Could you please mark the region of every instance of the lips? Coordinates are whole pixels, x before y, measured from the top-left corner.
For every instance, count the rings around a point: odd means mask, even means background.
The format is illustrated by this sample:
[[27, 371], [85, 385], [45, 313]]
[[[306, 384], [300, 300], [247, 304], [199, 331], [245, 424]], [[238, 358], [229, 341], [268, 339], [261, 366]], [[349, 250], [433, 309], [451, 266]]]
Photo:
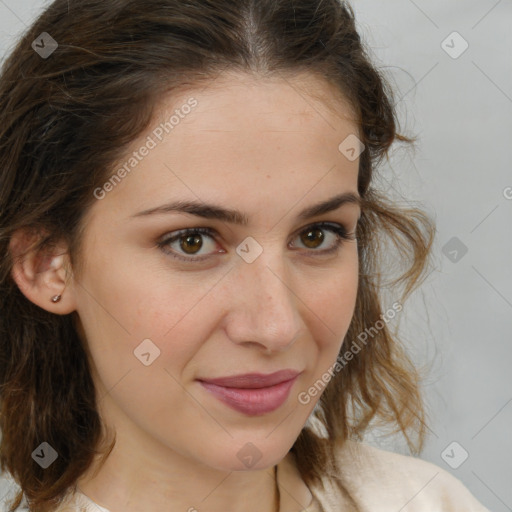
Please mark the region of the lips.
[[285, 369], [268, 375], [256, 373], [246, 374], [228, 377], [224, 377], [212, 379], [199, 379], [200, 381], [224, 387], [240, 388], [247, 389], [263, 388], [272, 386], [282, 382], [287, 381], [297, 376], [301, 372], [289, 369]]
[[260, 415], [274, 411], [284, 404], [288, 397], [291, 389], [300, 372], [293, 370], [282, 370], [268, 375], [254, 373], [235, 376], [204, 380], [199, 379], [200, 384], [210, 393], [226, 405], [237, 411], [250, 416]]

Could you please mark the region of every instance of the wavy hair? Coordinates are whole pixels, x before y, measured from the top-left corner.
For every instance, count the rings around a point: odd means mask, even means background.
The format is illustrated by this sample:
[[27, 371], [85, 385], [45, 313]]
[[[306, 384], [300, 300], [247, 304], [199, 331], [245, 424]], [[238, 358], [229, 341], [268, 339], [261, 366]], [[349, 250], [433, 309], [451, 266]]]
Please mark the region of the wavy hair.
[[[392, 87], [376, 66], [358, 33], [352, 7], [340, 0], [131, 0], [54, 0], [27, 30], [3, 63], [0, 78], [0, 256], [0, 464], [21, 488], [9, 506], [9, 512], [16, 511], [25, 496], [32, 512], [47, 512], [55, 508], [100, 452], [106, 458], [114, 446], [116, 436], [105, 451], [99, 450], [103, 427], [97, 408], [88, 349], [79, 332], [77, 312], [58, 316], [40, 308], [25, 297], [12, 277], [14, 261], [8, 244], [18, 229], [36, 238], [30, 250], [43, 254], [61, 241], [66, 241], [74, 274], [79, 274], [84, 255], [81, 250], [85, 214], [95, 201], [93, 191], [106, 182], [129, 144], [148, 128], [161, 95], [208, 82], [230, 69], [265, 76], [312, 72], [333, 84], [356, 111], [364, 150], [359, 159], [358, 191], [362, 200], [362, 214], [357, 229], [360, 274], [355, 311], [345, 340], [354, 340], [383, 316], [382, 283], [384, 240], [392, 241], [407, 269], [389, 266], [397, 275], [391, 285], [403, 285], [402, 302], [425, 280], [435, 229], [432, 219], [418, 207], [402, 208], [373, 185], [377, 168], [396, 140], [412, 145], [415, 139], [399, 134]], [[312, 415], [323, 427], [324, 435], [307, 424], [292, 447], [304, 483], [312, 484], [329, 475], [357, 511], [357, 504], [348, 491], [335, 460], [335, 451], [347, 438], [360, 439], [372, 424], [392, 425], [404, 435], [412, 452], [417, 453], [423, 448], [426, 416], [420, 390], [421, 377], [395, 334], [384, 324], [343, 370], [334, 374]], [[51, 466], [43, 470], [30, 455], [45, 440], [60, 454]], [[30, 45], [45, 31], [59, 44], [52, 56], [42, 59]]]

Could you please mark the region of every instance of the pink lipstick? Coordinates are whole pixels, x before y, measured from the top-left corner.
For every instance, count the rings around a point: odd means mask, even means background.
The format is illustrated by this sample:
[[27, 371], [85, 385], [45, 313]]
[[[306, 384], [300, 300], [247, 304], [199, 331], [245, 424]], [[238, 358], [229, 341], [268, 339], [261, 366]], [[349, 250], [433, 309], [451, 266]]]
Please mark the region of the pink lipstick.
[[260, 415], [271, 412], [279, 408], [285, 402], [296, 379], [300, 372], [293, 370], [283, 370], [267, 375], [255, 373], [211, 379], [199, 379], [200, 384], [221, 401], [230, 407], [242, 413], [252, 416]]

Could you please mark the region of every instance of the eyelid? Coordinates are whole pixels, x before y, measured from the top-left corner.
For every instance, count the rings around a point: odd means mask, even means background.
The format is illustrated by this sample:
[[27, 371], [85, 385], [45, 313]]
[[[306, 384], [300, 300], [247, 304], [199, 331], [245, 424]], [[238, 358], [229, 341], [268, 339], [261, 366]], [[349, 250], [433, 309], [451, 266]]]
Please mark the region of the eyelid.
[[[346, 241], [352, 241], [357, 240], [356, 232], [357, 228], [357, 223], [355, 229], [351, 231], [347, 228], [347, 224], [342, 222], [320, 221], [311, 222], [297, 229], [293, 234], [293, 238], [305, 231], [309, 229], [320, 228], [331, 232], [336, 236], [336, 240], [333, 246], [328, 249], [316, 249], [298, 248], [301, 250], [310, 253], [311, 257], [319, 257], [337, 252]], [[197, 234], [205, 235], [215, 240], [219, 235], [218, 231], [214, 228], [208, 227], [193, 227], [176, 230], [168, 233], [159, 239], [156, 245], [166, 254], [174, 258], [191, 264], [200, 262], [210, 258], [216, 254], [228, 252], [223, 250], [201, 256], [185, 256], [172, 250], [166, 250], [165, 247], [188, 234]]]
[[[214, 228], [206, 227], [199, 227], [197, 228], [185, 228], [173, 231], [165, 235], [157, 242], [157, 246], [166, 254], [176, 259], [189, 263], [199, 262], [211, 257], [213, 254], [201, 256], [193, 256], [187, 257], [175, 252], [171, 250], [166, 250], [165, 247], [190, 233], [198, 233], [214, 239], [218, 233]], [[223, 250], [216, 253], [217, 254], [227, 252]]]

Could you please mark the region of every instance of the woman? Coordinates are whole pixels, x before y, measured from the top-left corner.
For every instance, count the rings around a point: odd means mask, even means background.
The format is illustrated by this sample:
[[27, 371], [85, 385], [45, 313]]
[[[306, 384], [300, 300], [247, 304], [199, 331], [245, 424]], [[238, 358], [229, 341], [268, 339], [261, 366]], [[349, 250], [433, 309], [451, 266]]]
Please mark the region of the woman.
[[[7, 59], [0, 80], [1, 150], [0, 239], [4, 256], [1, 265], [1, 464], [22, 488], [8, 510], [53, 511], [287, 511], [486, 511], [457, 478], [433, 464], [368, 446], [360, 440], [371, 425], [393, 425], [404, 434], [413, 454], [420, 453], [426, 429], [417, 373], [388, 326], [427, 272], [434, 223], [419, 209], [399, 209], [373, 186], [373, 172], [395, 139], [413, 142], [397, 133], [391, 90], [366, 56], [349, 6], [336, 0], [214, 0], [81, 1], [56, 0], [46, 9]], [[382, 300], [380, 245], [388, 235], [409, 267], [392, 284], [406, 286], [391, 305]]]

